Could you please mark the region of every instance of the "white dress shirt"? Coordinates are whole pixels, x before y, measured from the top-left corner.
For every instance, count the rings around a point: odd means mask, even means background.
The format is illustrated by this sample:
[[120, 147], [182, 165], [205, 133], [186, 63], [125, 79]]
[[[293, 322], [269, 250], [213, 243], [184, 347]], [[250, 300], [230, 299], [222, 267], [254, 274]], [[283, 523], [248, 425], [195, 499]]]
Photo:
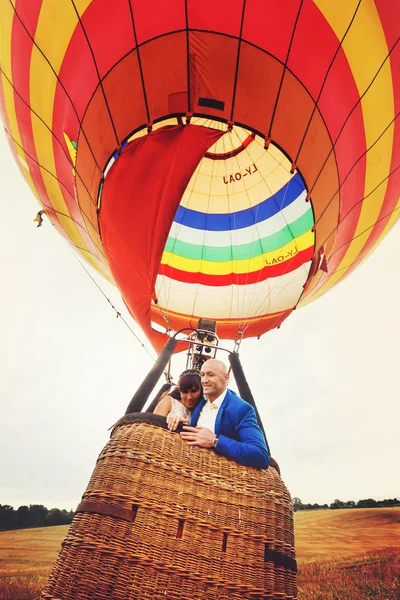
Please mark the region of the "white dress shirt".
[[201, 411], [198, 419], [197, 426], [202, 426], [207, 428], [215, 433], [215, 424], [218, 412], [227, 392], [226, 388], [223, 393], [219, 396], [212, 402], [207, 399]]

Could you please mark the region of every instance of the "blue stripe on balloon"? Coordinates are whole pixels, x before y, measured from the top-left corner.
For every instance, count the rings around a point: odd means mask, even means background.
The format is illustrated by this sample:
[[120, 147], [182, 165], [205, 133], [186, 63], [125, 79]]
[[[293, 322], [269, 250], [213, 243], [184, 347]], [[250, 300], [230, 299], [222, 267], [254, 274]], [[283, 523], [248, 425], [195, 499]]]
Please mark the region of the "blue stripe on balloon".
[[234, 213], [226, 214], [212, 214], [204, 213], [179, 206], [174, 218], [174, 222], [196, 229], [212, 231], [227, 231], [240, 229], [254, 225], [274, 216], [295, 201], [305, 189], [303, 181], [297, 172], [296, 175], [275, 194], [266, 200], [251, 208]]

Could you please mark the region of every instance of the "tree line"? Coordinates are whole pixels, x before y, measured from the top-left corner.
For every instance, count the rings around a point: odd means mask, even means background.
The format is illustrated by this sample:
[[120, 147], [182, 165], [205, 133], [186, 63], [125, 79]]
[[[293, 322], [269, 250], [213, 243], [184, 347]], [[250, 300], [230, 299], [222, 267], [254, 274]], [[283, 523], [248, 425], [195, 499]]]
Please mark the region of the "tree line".
[[[0, 504], [0, 531], [18, 529], [41, 527], [70, 524], [72, 521], [74, 514], [73, 510], [68, 511], [64, 509], [53, 508], [49, 510], [44, 505], [24, 505], [15, 510], [12, 506]], [[305, 504], [297, 497], [292, 498], [294, 511], [305, 510], [323, 509], [360, 508], [387, 507], [400, 506], [400, 499], [396, 498], [379, 501], [370, 498], [357, 501], [342, 501], [336, 498], [333, 503], [320, 505], [316, 503], [313, 504], [309, 503]]]
[[0, 530], [8, 530], [41, 527], [70, 524], [74, 515], [74, 511], [68, 511], [64, 509], [53, 508], [49, 510], [44, 505], [24, 505], [15, 510], [12, 506], [0, 504]]
[[325, 509], [358, 508], [387, 507], [400, 506], [400, 499], [396, 498], [379, 501], [370, 498], [357, 501], [359, 502], [351, 501], [342, 501], [336, 498], [333, 503], [320, 505], [316, 503], [312, 504], [309, 503], [303, 504], [299, 497], [293, 497], [292, 500], [294, 508], [294, 511], [304, 510]]

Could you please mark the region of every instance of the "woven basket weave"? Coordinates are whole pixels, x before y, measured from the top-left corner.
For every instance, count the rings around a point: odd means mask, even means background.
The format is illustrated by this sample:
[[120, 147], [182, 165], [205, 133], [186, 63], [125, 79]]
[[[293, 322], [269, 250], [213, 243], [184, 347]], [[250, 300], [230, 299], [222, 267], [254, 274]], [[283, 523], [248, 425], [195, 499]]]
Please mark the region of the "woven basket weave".
[[188, 446], [176, 435], [149, 423], [135, 422], [117, 426], [110, 441], [102, 451], [41, 598], [48, 600], [131, 600], [135, 599], [216, 600], [254, 599], [293, 600], [297, 597], [293, 526], [293, 511], [290, 496], [277, 471], [271, 467], [265, 471], [244, 467], [217, 455], [212, 451]]

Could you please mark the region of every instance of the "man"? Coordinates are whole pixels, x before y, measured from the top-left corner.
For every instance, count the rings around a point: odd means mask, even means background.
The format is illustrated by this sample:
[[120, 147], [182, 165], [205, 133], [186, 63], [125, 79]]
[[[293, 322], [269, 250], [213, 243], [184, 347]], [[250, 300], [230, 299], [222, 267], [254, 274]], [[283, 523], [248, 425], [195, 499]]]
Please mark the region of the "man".
[[184, 426], [180, 436], [190, 446], [198, 446], [212, 449], [217, 453], [246, 466], [264, 469], [268, 467], [270, 459], [263, 434], [258, 424], [253, 407], [232, 391], [227, 389], [229, 374], [226, 366], [221, 360], [209, 359], [204, 364], [201, 370], [201, 378], [204, 398], [199, 402], [193, 412], [190, 426]]

